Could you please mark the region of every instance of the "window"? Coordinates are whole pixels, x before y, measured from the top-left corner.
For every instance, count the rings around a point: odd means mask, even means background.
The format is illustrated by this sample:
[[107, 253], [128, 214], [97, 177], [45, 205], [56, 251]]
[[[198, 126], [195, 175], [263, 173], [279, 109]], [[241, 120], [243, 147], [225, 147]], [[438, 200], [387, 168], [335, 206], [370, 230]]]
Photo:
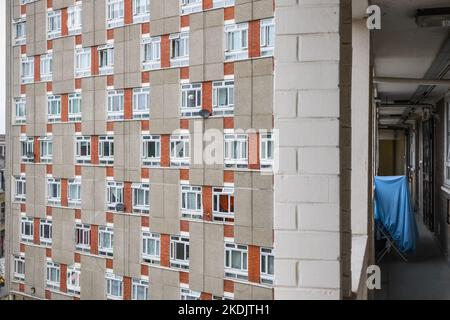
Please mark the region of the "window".
[[13, 22], [13, 41], [15, 45], [21, 45], [26, 44], [26, 19], [24, 18], [19, 18]]
[[81, 107], [82, 99], [81, 93], [73, 93], [68, 95], [68, 113], [69, 121], [81, 121], [82, 119]]
[[99, 71], [100, 75], [109, 74], [113, 73], [114, 67], [114, 50], [113, 46], [109, 45], [105, 46], [102, 46], [98, 48], [99, 60]]
[[124, 118], [124, 91], [122, 90], [109, 90], [107, 93], [107, 108], [108, 120], [119, 120]]
[[20, 137], [21, 149], [21, 158], [22, 162], [33, 162], [34, 160], [34, 139], [30, 137], [22, 136]]
[[261, 259], [260, 268], [260, 278], [261, 283], [266, 284], [273, 284], [274, 278], [274, 258], [273, 249], [267, 248], [261, 248], [260, 251], [260, 261]]
[[47, 113], [49, 122], [53, 122], [60, 121], [61, 119], [61, 96], [57, 95], [49, 95], [51, 96], [47, 96], [47, 105], [48, 109]]
[[185, 288], [180, 288], [180, 300], [200, 300], [200, 298], [201, 292], [192, 291], [192, 290]]
[[146, 232], [142, 232], [142, 257], [143, 261], [154, 264], [159, 264], [160, 262], [160, 235], [156, 233]]
[[246, 245], [241, 245], [229, 243], [225, 243], [225, 277], [247, 280], [248, 276], [247, 266], [248, 260], [247, 261], [248, 255], [248, 249]]
[[47, 203], [50, 205], [59, 205], [61, 200], [61, 183], [60, 179], [51, 178], [47, 178]]
[[150, 17], [150, 0], [134, 0], [133, 7], [133, 22], [136, 23], [144, 22], [149, 21]]
[[161, 66], [161, 37], [149, 37], [142, 40], [142, 53], [143, 69], [146, 70], [159, 69]]
[[75, 158], [77, 163], [90, 163], [91, 159], [91, 137], [83, 136], [77, 136], [75, 139], [76, 146], [75, 149]]
[[134, 89], [133, 90], [133, 118], [136, 119], [148, 119], [149, 117], [149, 105], [150, 101], [149, 96], [150, 92], [150, 88], [136, 88]]
[[215, 221], [231, 221], [228, 219], [234, 219], [234, 188], [224, 187], [226, 188], [213, 188], [213, 217]]
[[68, 7], [67, 11], [68, 15], [67, 20], [67, 24], [69, 35], [77, 34], [81, 33], [82, 29], [82, 5], [74, 5], [76, 6], [72, 6]]
[[67, 193], [68, 203], [69, 207], [74, 207], [76, 208], [81, 206], [81, 179], [77, 178], [73, 179], [69, 179], [68, 182], [68, 188]]
[[225, 25], [225, 60], [240, 60], [248, 58], [248, 23], [241, 23], [239, 24]]
[[24, 202], [26, 199], [26, 178], [24, 177], [15, 177], [15, 191], [14, 200], [17, 201]]
[[235, 0], [213, 0], [213, 8], [217, 8], [224, 7], [234, 6], [235, 4]]
[[34, 230], [34, 222], [33, 218], [31, 218], [23, 216], [21, 219], [21, 241], [24, 242], [31, 243], [33, 242]]
[[26, 98], [16, 98], [15, 100], [14, 98], [15, 116], [15, 124], [22, 124], [26, 123]]
[[21, 59], [21, 78], [22, 84], [31, 83], [34, 81], [34, 57], [29, 57], [23, 56]]
[[234, 80], [228, 80], [226, 81], [216, 81], [212, 83], [213, 89], [213, 115], [234, 115]]
[[149, 184], [143, 183], [134, 183], [132, 185], [133, 197], [132, 202], [133, 200], [133, 212], [140, 213], [149, 213]]
[[109, 227], [100, 226], [99, 229], [99, 253], [100, 255], [109, 256], [113, 256], [113, 241], [114, 239], [113, 228]]
[[180, 0], [181, 6], [181, 14], [188, 14], [196, 12], [202, 11], [202, 0]]
[[161, 137], [158, 135], [144, 135], [142, 138], [142, 160], [144, 165], [151, 166], [160, 166], [160, 162], [161, 160], [160, 156], [161, 152]]
[[190, 150], [189, 142], [190, 138], [189, 134], [182, 134], [178, 135], [172, 135], [170, 139], [170, 156], [171, 166], [189, 166], [190, 158], [189, 148]]
[[124, 1], [122, 0], [108, 0], [107, 3], [107, 26], [110, 27], [115, 27], [119, 26], [123, 24], [124, 14]]
[[123, 278], [110, 273], [106, 273], [106, 291], [107, 299], [110, 300], [121, 300], [123, 297]]
[[91, 49], [89, 48], [77, 48], [75, 51], [75, 77], [83, 77], [90, 76], [91, 72]]
[[15, 256], [14, 259], [14, 279], [16, 280], [23, 281], [25, 278], [25, 257], [21, 256]]
[[39, 138], [40, 144], [40, 161], [43, 163], [50, 163], [52, 162], [53, 150], [53, 141], [52, 136], [49, 136], [45, 137]]
[[79, 295], [81, 291], [80, 284], [81, 269], [77, 266], [73, 265], [72, 266], [68, 266], [67, 271], [67, 292], [71, 294]]
[[273, 56], [274, 51], [275, 39], [275, 25], [274, 20], [275, 19], [271, 18], [269, 19], [265, 19], [261, 20], [260, 29], [260, 40], [261, 52], [261, 56]]
[[59, 289], [60, 283], [60, 266], [58, 263], [50, 262], [52, 261], [47, 261], [46, 276], [46, 285], [48, 288]]
[[184, 237], [178, 236], [171, 236], [170, 249], [170, 266], [174, 268], [185, 269], [189, 269], [189, 239]]
[[180, 32], [182, 33], [172, 34], [169, 36], [171, 47], [171, 67], [187, 66], [189, 63], [189, 32]]
[[40, 219], [40, 244], [51, 246], [52, 242], [52, 221], [50, 220], [44, 219]]
[[52, 79], [52, 54], [50, 53], [51, 54], [46, 54], [41, 56], [40, 61], [40, 75], [41, 81], [51, 81]]
[[20, 0], [20, 4], [23, 5], [37, 1], [35, 0]]
[[248, 159], [247, 140], [248, 138], [246, 134], [225, 134], [224, 142], [225, 140], [224, 149], [224, 159], [225, 167], [246, 168], [248, 164]]
[[202, 106], [202, 83], [196, 84], [183, 84], [181, 87], [181, 116], [187, 117], [198, 116]]
[[182, 217], [186, 218], [197, 219], [202, 219], [203, 214], [202, 207], [202, 187], [182, 185], [181, 188], [181, 213]]
[[148, 281], [139, 279], [140, 280], [134, 279], [133, 278], [132, 285], [132, 300], [147, 300], [148, 294], [148, 288], [149, 284]]
[[266, 134], [261, 134], [260, 137], [260, 160], [261, 168], [264, 169], [268, 169], [272, 168], [273, 162], [273, 154], [274, 146], [273, 135], [270, 133]]
[[61, 12], [60, 10], [56, 10], [54, 11], [48, 11], [47, 14], [47, 38], [49, 39], [53, 39], [61, 36]]
[[445, 177], [444, 182], [446, 185], [450, 185], [450, 100], [445, 101], [446, 123], [445, 121], [446, 129], [446, 148], [445, 165], [444, 163], [445, 169]]
[[114, 137], [112, 136], [100, 136], [99, 139], [99, 146], [98, 150], [99, 154], [99, 162], [102, 164], [113, 164], [114, 162]]
[[116, 211], [116, 208], [117, 204], [123, 204], [123, 183], [111, 181], [107, 181], [107, 208], [110, 210]]
[[89, 225], [85, 224], [81, 224], [77, 223], [75, 227], [75, 246], [76, 250], [86, 252], [90, 252], [90, 233], [91, 229]]

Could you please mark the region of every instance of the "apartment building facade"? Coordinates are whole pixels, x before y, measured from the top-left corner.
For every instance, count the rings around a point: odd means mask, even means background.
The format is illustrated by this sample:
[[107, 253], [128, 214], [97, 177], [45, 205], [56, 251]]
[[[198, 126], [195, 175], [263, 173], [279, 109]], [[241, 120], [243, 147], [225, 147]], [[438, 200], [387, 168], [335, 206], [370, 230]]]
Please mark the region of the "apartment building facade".
[[[10, 294], [19, 297], [45, 299], [272, 299], [274, 278], [273, 177], [275, 134], [273, 128], [275, 5], [273, 0], [81, 0], [12, 0], [7, 7], [8, 19], [10, 75], [7, 101], [8, 153], [6, 181], [7, 185], [7, 275]], [[216, 146], [211, 154], [206, 152], [212, 140]]]

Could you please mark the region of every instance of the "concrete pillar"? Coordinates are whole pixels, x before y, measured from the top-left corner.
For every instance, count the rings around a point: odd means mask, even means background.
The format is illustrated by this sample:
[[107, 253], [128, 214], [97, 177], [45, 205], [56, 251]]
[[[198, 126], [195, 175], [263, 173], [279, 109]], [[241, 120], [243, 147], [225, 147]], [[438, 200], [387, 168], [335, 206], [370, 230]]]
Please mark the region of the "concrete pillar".
[[279, 133], [279, 164], [274, 183], [275, 286], [274, 299], [341, 299], [349, 296], [351, 287], [350, 266], [351, 237], [350, 226], [351, 138], [351, 0], [297, 0], [276, 1], [275, 98], [275, 128]]

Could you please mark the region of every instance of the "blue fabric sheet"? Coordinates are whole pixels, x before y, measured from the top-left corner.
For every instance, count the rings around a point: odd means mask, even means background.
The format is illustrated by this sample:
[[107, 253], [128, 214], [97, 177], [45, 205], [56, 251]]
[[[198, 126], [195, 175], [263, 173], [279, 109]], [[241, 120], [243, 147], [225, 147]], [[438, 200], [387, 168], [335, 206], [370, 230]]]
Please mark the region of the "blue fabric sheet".
[[398, 249], [404, 252], [415, 250], [416, 241], [418, 237], [418, 231], [416, 222], [411, 207], [410, 195], [408, 181], [406, 176], [390, 176], [380, 177], [375, 177], [375, 221], [383, 226], [385, 230], [387, 230], [394, 240]]

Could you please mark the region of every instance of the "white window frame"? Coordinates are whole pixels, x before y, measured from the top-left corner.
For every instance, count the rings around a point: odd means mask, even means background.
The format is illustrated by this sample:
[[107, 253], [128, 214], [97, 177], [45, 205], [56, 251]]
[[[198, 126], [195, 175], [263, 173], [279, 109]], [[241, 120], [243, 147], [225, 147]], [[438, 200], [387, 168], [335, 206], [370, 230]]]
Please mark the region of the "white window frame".
[[[142, 148], [141, 157], [143, 165], [148, 166], [155, 167], [159, 167], [161, 163], [161, 136], [159, 135], [143, 135], [142, 138]], [[156, 151], [155, 157], [148, 157], [149, 146], [152, 144], [155, 144], [155, 153]]]
[[108, 90], [107, 93], [107, 114], [108, 120], [120, 120], [124, 119], [124, 90]]
[[[212, 205], [213, 219], [216, 221], [226, 222], [229, 219], [234, 219], [234, 191], [235, 191], [233, 187], [214, 187], [212, 191]], [[227, 197], [228, 212], [224, 212], [220, 210], [220, 203], [221, 197]]]
[[26, 44], [26, 19], [25, 17], [23, 18], [19, 18], [14, 20], [13, 23], [13, 41], [14, 45], [22, 45]]
[[[81, 206], [81, 179], [79, 178], [75, 178], [73, 179], [69, 179], [68, 182], [67, 194], [68, 204], [69, 207], [78, 208]], [[75, 188], [76, 190], [76, 194], [78, 194], [78, 198], [72, 198], [71, 195], [71, 189], [72, 189]]]
[[61, 104], [62, 106], [61, 100], [61, 96], [59, 95], [47, 95], [47, 112], [48, 122], [57, 122], [61, 121], [61, 108], [62, 110]]
[[274, 281], [274, 273], [269, 273], [271, 267], [274, 271], [274, 253], [272, 248], [265, 248], [261, 247], [260, 250], [260, 280], [261, 284], [264, 284], [273, 285]]
[[234, 6], [235, 4], [235, 0], [213, 0], [213, 7], [214, 9], [218, 8]]
[[47, 53], [49, 54], [45, 54], [41, 55], [40, 60], [40, 80], [44, 82], [53, 80], [52, 79], [53, 61], [53, 57], [52, 53]]
[[[114, 136], [112, 135], [108, 135], [104, 136], [99, 136], [98, 141], [98, 149], [99, 163], [102, 164], [113, 164], [114, 162]], [[105, 149], [105, 145], [108, 146], [109, 153], [107, 154], [104, 149]]]
[[[202, 83], [188, 83], [181, 85], [181, 97], [180, 112], [182, 117], [199, 117], [199, 111], [202, 110]], [[193, 106], [190, 106], [190, 102], [194, 101]]]
[[[185, 269], [189, 269], [189, 239], [188, 237], [180, 236], [171, 236], [170, 241], [170, 266], [173, 268], [187, 270]], [[182, 259], [177, 259], [176, 254], [178, 250], [177, 244], [180, 244], [183, 248], [183, 254], [184, 258]]]
[[52, 162], [53, 154], [53, 140], [52, 136], [44, 136], [46, 137], [41, 137], [38, 139], [40, 144], [40, 161], [43, 163], [50, 163]]
[[170, 67], [180, 67], [189, 65], [189, 31], [184, 31], [179, 33], [169, 35], [170, 45]]
[[[147, 280], [139, 279], [133, 279], [132, 282], [132, 300], [148, 300], [149, 283]], [[141, 296], [142, 291], [143, 289], [143, 296]]]
[[[82, 94], [78, 92], [76, 93], [72, 93], [68, 95], [68, 115], [69, 121], [81, 121], [82, 119]], [[80, 110], [78, 112], [74, 112], [76, 108]]]
[[33, 83], [34, 79], [34, 57], [22, 56], [21, 59], [20, 71], [21, 79], [21, 83], [24, 84]]
[[[60, 285], [60, 274], [61, 276], [60, 264], [51, 261], [47, 261], [46, 270], [46, 287], [49, 288], [55, 289], [59, 289]], [[55, 276], [55, 279], [52, 277]]]
[[[61, 181], [60, 179], [52, 178], [47, 178], [47, 204], [50, 205], [60, 205], [61, 203]], [[54, 192], [52, 191], [56, 191], [56, 195], [52, 193]]]
[[[104, 226], [100, 226], [98, 229], [98, 251], [99, 255], [112, 257], [113, 255], [114, 241], [114, 229], [111, 227]], [[111, 239], [109, 241], [110, 245], [109, 247], [105, 246], [104, 247], [104, 242], [105, 236], [107, 236]]]
[[[82, 164], [86, 164], [91, 162], [91, 137], [89, 136], [76, 136], [75, 139], [75, 159], [76, 163]], [[82, 145], [86, 145], [85, 149], [87, 151], [85, 155], [82, 155]]]
[[[44, 219], [40, 219], [39, 230], [40, 243], [41, 245], [50, 246], [52, 245], [52, 220]], [[46, 236], [48, 235], [49, 237]]]
[[25, 257], [23, 256], [14, 256], [14, 272], [13, 274], [14, 280], [23, 281], [25, 280]]
[[[106, 276], [106, 281], [105, 288], [107, 300], [122, 300], [123, 298], [123, 278], [122, 276], [118, 276], [114, 274], [107, 272], [105, 278]], [[117, 287], [118, 291], [117, 292], [113, 292], [112, 290], [113, 286], [113, 282], [117, 282]]]
[[23, 5], [37, 1], [38, 0], [20, 0], [20, 4]]
[[82, 31], [82, 5], [80, 4], [76, 4], [76, 5], [68, 7], [67, 10], [67, 24], [69, 36], [70, 35], [80, 34]]
[[182, 288], [181, 286], [180, 291], [180, 300], [200, 300], [201, 292], [193, 291], [187, 288]]
[[[35, 162], [34, 161], [34, 138], [25, 136], [21, 136], [20, 138], [21, 148], [21, 161], [25, 163]], [[32, 157], [29, 157], [29, 153], [31, 155], [32, 153]]]
[[[152, 70], [161, 68], [161, 37], [146, 37], [142, 39], [141, 52], [141, 57], [143, 70]], [[150, 52], [150, 56], [147, 60], [147, 52]]]
[[119, 204], [123, 204], [124, 202], [124, 182], [107, 181], [106, 189], [107, 191], [106, 199], [107, 205], [107, 209], [115, 212], [116, 210], [116, 205]]
[[[248, 280], [248, 245], [242, 245], [233, 243], [225, 242], [225, 252], [224, 256], [225, 272], [225, 278], [229, 278], [243, 280]], [[232, 265], [232, 257], [234, 253], [240, 255], [241, 266], [239, 268]]]
[[[21, 219], [21, 242], [28, 243], [33, 243], [34, 235], [34, 219], [26, 216], [22, 216]], [[26, 232], [28, 229], [29, 233]]]
[[[248, 51], [249, 41], [248, 37], [249, 33], [249, 24], [246, 22], [242, 23], [225, 25], [225, 61], [234, 61], [239, 60], [248, 59]], [[240, 43], [236, 48], [233, 48], [232, 44], [230, 43], [231, 37], [238, 37], [236, 41]]]
[[18, 176], [20, 177], [15, 177], [15, 191], [14, 200], [18, 202], [22, 202], [26, 201], [26, 178], [23, 176]]
[[87, 77], [91, 75], [91, 48], [76, 48], [75, 51], [74, 65], [74, 69], [75, 77]]
[[[91, 226], [87, 224], [85, 224], [77, 223], [75, 227], [75, 250], [78, 251], [86, 252], [90, 252], [91, 248], [91, 236], [90, 234], [91, 230]], [[81, 241], [77, 245], [77, 239]]]
[[101, 75], [112, 74], [114, 71], [114, 46], [112, 45], [106, 45], [98, 47], [98, 56], [99, 74]]
[[[224, 138], [224, 161], [225, 167], [230, 168], [248, 168], [248, 134], [225, 133]], [[236, 145], [236, 148], [233, 147]]]
[[109, 28], [117, 27], [123, 25], [124, 23], [124, 0], [107, 0], [106, 6], [106, 10], [107, 26]]
[[150, 101], [150, 90], [149, 86], [144, 88], [137, 88], [133, 89], [133, 97], [132, 101], [133, 111], [133, 118], [136, 119], [148, 119], [150, 116], [150, 109], [149, 105]]
[[22, 124], [26, 123], [26, 98], [24, 97], [14, 98], [14, 115], [15, 115], [14, 119], [14, 123], [17, 124]]
[[[222, 81], [215, 81], [212, 83], [213, 95], [213, 116], [229, 116], [234, 115], [234, 95], [235, 89], [234, 80], [226, 80]], [[227, 103], [226, 105], [219, 105], [219, 98], [223, 93], [225, 92]]]
[[[48, 11], [47, 12], [47, 39], [54, 39], [61, 36], [61, 32], [62, 28], [61, 29], [62, 23], [61, 14], [61, 10], [50, 10]], [[56, 22], [52, 23], [51, 21], [56, 18]], [[54, 27], [56, 27], [55, 29], [51, 28], [55, 23]]]
[[273, 167], [274, 155], [274, 138], [272, 133], [263, 133], [265, 134], [260, 134], [260, 163], [261, 169], [270, 169]]
[[150, 0], [133, 0], [133, 23], [137, 23], [148, 22], [150, 19]]
[[275, 25], [274, 18], [270, 18], [266, 19], [262, 19], [260, 22], [260, 46], [261, 56], [273, 56], [274, 52], [275, 40]]
[[187, 15], [193, 13], [199, 12], [203, 10], [202, 0], [180, 0], [181, 14], [182, 15]]
[[132, 186], [132, 200], [133, 212], [138, 213], [149, 213], [150, 205], [150, 187], [148, 183], [133, 183]]
[[[182, 218], [195, 219], [202, 219], [203, 217], [202, 191], [202, 187], [200, 186], [180, 185], [180, 192], [181, 193], [180, 200], [180, 210]], [[190, 208], [188, 205], [189, 201], [188, 200], [192, 197], [194, 197], [194, 208]]]
[[[161, 247], [161, 238], [160, 234], [151, 232], [143, 231], [141, 235], [142, 235], [141, 250], [141, 256], [143, 261], [152, 264], [159, 265], [160, 263]], [[149, 252], [150, 245], [150, 241], [154, 243], [155, 252]]]
[[73, 265], [67, 267], [67, 278], [66, 282], [67, 288], [67, 293], [75, 295], [79, 295], [81, 291], [81, 269], [79, 266]]
[[[170, 136], [170, 162], [171, 166], [189, 166], [190, 160], [190, 134], [176, 134]], [[177, 154], [177, 147], [180, 143], [182, 145], [181, 154]]]

